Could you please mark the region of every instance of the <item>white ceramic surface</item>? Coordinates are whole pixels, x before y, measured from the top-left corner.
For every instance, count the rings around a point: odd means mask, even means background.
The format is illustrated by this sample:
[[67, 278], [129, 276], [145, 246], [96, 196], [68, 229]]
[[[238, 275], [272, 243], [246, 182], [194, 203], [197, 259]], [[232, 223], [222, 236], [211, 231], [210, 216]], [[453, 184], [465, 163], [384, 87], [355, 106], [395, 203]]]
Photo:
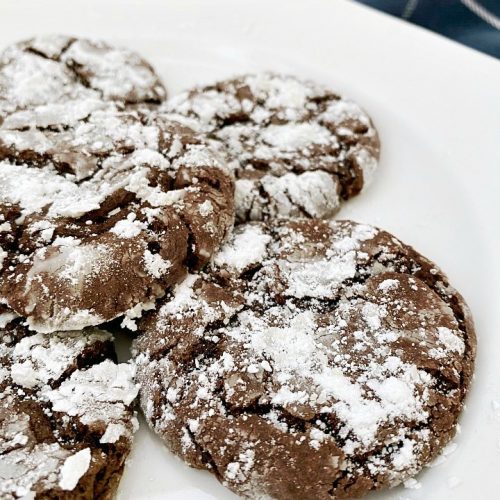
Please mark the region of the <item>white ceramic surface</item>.
[[[372, 187], [362, 196], [348, 203], [338, 216], [376, 224], [394, 233], [440, 265], [467, 299], [473, 311], [479, 338], [476, 376], [461, 423], [463, 432], [454, 440], [458, 446], [442, 465], [427, 469], [418, 476], [420, 490], [400, 488], [369, 498], [436, 500], [492, 500], [500, 498], [500, 182], [500, 62], [425, 31], [353, 3], [340, 0], [279, 1], [275, 0], [147, 0], [48, 0], [42, 1], [0, 0], [0, 46], [40, 33], [53, 32], [99, 37], [138, 50], [155, 65], [171, 95], [192, 84], [203, 83], [242, 72], [271, 69], [317, 79], [358, 100], [369, 111], [379, 129], [383, 146], [381, 166]], [[153, 499], [194, 500], [236, 498], [207, 473], [191, 470], [172, 456], [143, 424], [120, 486], [119, 500]], [[119, 348], [126, 355], [126, 341]]]

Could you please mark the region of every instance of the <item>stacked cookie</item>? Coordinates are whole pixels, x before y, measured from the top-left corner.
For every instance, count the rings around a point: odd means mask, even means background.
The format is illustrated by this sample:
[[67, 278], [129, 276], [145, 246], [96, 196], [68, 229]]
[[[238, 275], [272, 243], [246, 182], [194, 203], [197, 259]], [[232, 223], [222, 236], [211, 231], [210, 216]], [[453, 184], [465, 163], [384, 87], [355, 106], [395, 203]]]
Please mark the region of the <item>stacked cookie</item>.
[[233, 180], [224, 163], [211, 151], [203, 139], [187, 127], [152, 112], [165, 97], [165, 91], [151, 67], [136, 54], [97, 43], [64, 37], [42, 37], [8, 47], [0, 58], [0, 247], [1, 355], [2, 363], [0, 496], [11, 499], [31, 495], [42, 498], [109, 498], [116, 488], [130, 447], [135, 423], [134, 404], [137, 393], [132, 364], [117, 364], [110, 333], [93, 328], [118, 317], [131, 330], [143, 310], [154, 308], [156, 301], [189, 270], [194, 271], [205, 265], [233, 225]]
[[[355, 222], [332, 220], [343, 202], [363, 191], [376, 169], [380, 147], [377, 133], [368, 115], [355, 103], [313, 83], [269, 73], [246, 76], [189, 91], [166, 101], [164, 88], [150, 66], [136, 54], [95, 42], [64, 37], [42, 37], [8, 47], [0, 58], [0, 315], [1, 325], [0, 490], [5, 498], [109, 498], [116, 489], [136, 426], [133, 405], [137, 392], [146, 420], [168, 447], [192, 466], [208, 470], [233, 491], [248, 498], [348, 498], [397, 484], [416, 474], [452, 438], [472, 373], [475, 348], [474, 328], [467, 306], [438, 267], [383, 230]], [[111, 319], [135, 334], [132, 363], [116, 363], [111, 335], [101, 328]]]

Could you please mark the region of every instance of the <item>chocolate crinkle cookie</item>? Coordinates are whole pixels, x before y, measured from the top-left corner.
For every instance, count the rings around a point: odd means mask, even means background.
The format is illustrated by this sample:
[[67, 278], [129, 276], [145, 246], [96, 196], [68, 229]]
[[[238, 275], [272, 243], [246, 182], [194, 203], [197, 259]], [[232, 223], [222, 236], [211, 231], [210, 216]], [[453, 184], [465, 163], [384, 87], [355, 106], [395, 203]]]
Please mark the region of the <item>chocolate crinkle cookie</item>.
[[148, 422], [170, 449], [192, 466], [210, 471], [234, 492], [250, 498], [303, 499], [350, 498], [395, 485], [418, 473], [452, 439], [472, 374], [475, 351], [475, 334], [468, 306], [435, 265], [385, 231], [348, 221], [301, 220], [269, 223], [248, 223], [237, 227], [231, 240], [218, 252], [203, 274], [189, 276], [162, 300], [160, 308], [141, 319], [134, 348], [141, 404]]
[[122, 106], [141, 104], [158, 104], [165, 99], [166, 92], [161, 82], [151, 66], [135, 52], [125, 49], [112, 47], [103, 42], [57, 35], [44, 35], [9, 46], [0, 55], [0, 122], [15, 120], [25, 110], [28, 117], [37, 114], [57, 114], [61, 109], [61, 105], [64, 101], [97, 99], [102, 100], [111, 100]]
[[236, 216], [238, 222], [249, 220], [264, 220], [278, 216], [317, 218], [328, 218], [337, 212], [342, 201], [356, 195], [370, 182], [378, 162], [380, 146], [377, 132], [368, 115], [353, 101], [340, 96], [327, 88], [309, 81], [301, 81], [294, 77], [267, 73], [261, 73], [218, 82], [212, 85], [192, 89], [173, 98], [162, 106], [167, 113], [175, 113], [212, 139], [214, 146], [226, 157], [236, 176]]
[[204, 265], [225, 237], [233, 222], [233, 179], [223, 163], [193, 131], [165, 116], [157, 117], [150, 103], [160, 103], [166, 93], [151, 67], [135, 53], [110, 47], [103, 43], [60, 36], [38, 37], [9, 47], [0, 56], [0, 301], [27, 319], [29, 327], [38, 331], [71, 330], [96, 325], [125, 314], [125, 326], [135, 329], [133, 319], [152, 306], [167, 287], [181, 278], [187, 267], [195, 269]]
[[139, 316], [143, 309], [151, 308], [167, 287], [181, 278], [187, 266], [195, 270], [204, 265], [226, 236], [233, 223], [233, 180], [225, 165], [191, 129], [163, 117], [144, 115], [136, 110], [119, 110], [114, 103], [91, 99], [65, 102], [58, 113], [37, 109], [11, 115], [0, 127], [0, 300], [28, 320], [29, 327], [38, 331], [71, 330], [99, 324], [125, 314], [125, 326], [135, 329], [133, 318]]
[[132, 364], [116, 364], [111, 334], [94, 328], [81, 331], [46, 334], [28, 332], [13, 312], [3, 309], [0, 313], [0, 448], [0, 497], [7, 500], [25, 498], [70, 500], [79, 499], [111, 499], [118, 485], [126, 458], [131, 449], [133, 433], [137, 425], [133, 405], [138, 390], [134, 382]]

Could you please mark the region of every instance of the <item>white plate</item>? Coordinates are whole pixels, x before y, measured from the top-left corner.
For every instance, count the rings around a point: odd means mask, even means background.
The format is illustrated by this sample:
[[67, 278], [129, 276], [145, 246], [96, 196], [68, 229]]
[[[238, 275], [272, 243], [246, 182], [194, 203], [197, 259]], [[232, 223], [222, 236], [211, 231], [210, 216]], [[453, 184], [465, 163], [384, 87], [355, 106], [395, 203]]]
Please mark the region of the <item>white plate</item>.
[[[366, 194], [348, 203], [339, 216], [380, 225], [405, 240], [440, 265], [469, 302], [475, 317], [479, 339], [476, 378], [462, 420], [462, 432], [455, 440], [457, 448], [442, 465], [427, 469], [418, 476], [420, 490], [397, 489], [369, 498], [484, 500], [499, 498], [500, 450], [500, 332], [500, 266], [500, 62], [402, 22], [348, 2], [336, 0], [291, 1], [253, 0], [246, 1], [84, 0], [36, 1], [0, 0], [0, 46], [38, 33], [57, 32], [98, 37], [138, 50], [156, 66], [171, 95], [185, 87], [242, 72], [269, 69], [289, 72], [322, 81], [358, 100], [369, 111], [378, 126], [383, 144], [383, 155], [377, 178]], [[119, 499], [156, 499], [187, 500], [236, 498], [207, 473], [191, 470], [166, 451], [146, 427], [142, 426], [121, 484]]]

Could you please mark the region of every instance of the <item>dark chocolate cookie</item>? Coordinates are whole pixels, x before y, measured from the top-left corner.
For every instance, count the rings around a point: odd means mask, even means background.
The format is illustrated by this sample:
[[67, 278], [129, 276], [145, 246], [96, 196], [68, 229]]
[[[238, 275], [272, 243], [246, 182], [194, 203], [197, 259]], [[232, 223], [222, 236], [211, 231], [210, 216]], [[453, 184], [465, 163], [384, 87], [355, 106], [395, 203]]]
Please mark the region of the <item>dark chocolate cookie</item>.
[[31, 109], [11, 116], [0, 127], [0, 300], [28, 320], [30, 328], [38, 331], [73, 330], [99, 324], [125, 314], [127, 327], [134, 328], [132, 318], [139, 316], [143, 309], [151, 308], [167, 287], [181, 278], [187, 267], [197, 269], [206, 263], [225, 237], [233, 222], [233, 181], [224, 164], [193, 131], [177, 123], [129, 109], [121, 110], [113, 103], [100, 100], [83, 101], [78, 99], [61, 103], [59, 112], [53, 114]]
[[131, 364], [115, 364], [111, 335], [101, 330], [89, 329], [83, 331], [46, 334], [28, 332], [19, 320], [9, 321], [13, 315], [4, 310], [0, 318], [10, 322], [0, 333], [0, 498], [5, 499], [27, 498], [68, 500], [79, 499], [111, 499], [118, 485], [137, 424], [132, 403], [137, 395], [137, 388], [132, 380], [133, 370]]
[[0, 55], [0, 123], [5, 120], [9, 123], [17, 122], [19, 115], [25, 120], [26, 116], [49, 115], [57, 114], [61, 109], [61, 103], [65, 101], [83, 101], [82, 107], [88, 100], [112, 100], [121, 105], [136, 104], [157, 104], [164, 100], [166, 93], [162, 84], [151, 66], [135, 52], [125, 49], [112, 47], [103, 42], [57, 35], [44, 35], [9, 46]]
[[302, 81], [290, 76], [263, 73], [235, 78], [185, 92], [165, 103], [165, 110], [182, 116], [211, 138], [214, 144], [226, 157], [236, 176], [236, 221], [261, 220], [281, 216], [329, 218], [338, 210], [341, 202], [359, 193], [370, 181], [378, 161], [380, 145], [377, 132], [368, 116], [357, 104], [334, 93], [324, 87], [308, 81]]
[[475, 334], [468, 306], [435, 265], [385, 231], [348, 221], [301, 220], [270, 223], [248, 223], [237, 227], [232, 238], [219, 252], [204, 274], [188, 276], [162, 303], [161, 307], [141, 320], [135, 347], [141, 405], [149, 423], [173, 452], [195, 467], [207, 469], [236, 493], [251, 498], [302, 499], [350, 498], [395, 485], [419, 472], [453, 436], [471, 378], [475, 353]]

